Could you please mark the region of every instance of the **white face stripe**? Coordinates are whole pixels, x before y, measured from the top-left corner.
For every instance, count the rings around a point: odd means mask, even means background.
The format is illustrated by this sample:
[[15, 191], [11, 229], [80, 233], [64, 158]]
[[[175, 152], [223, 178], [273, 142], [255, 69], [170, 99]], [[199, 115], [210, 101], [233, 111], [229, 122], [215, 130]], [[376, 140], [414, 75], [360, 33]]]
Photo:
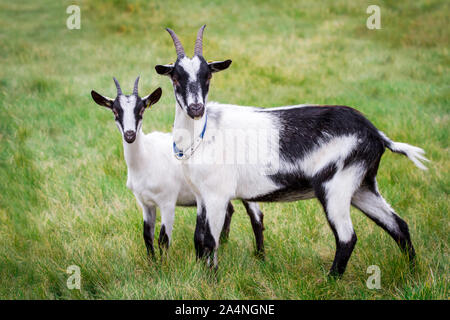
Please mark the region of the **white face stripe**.
[[183, 68], [185, 72], [189, 75], [189, 82], [195, 82], [197, 79], [197, 74], [199, 70], [200, 66], [200, 59], [196, 56], [195, 56], [191, 59], [187, 58], [189, 57], [184, 57], [180, 60], [179, 65], [179, 66]]
[[136, 131], [136, 121], [134, 111], [134, 109], [136, 105], [136, 97], [133, 95], [126, 97], [128, 96], [121, 95], [119, 98], [121, 108], [123, 109], [123, 132], [130, 131], [128, 130], [135, 131]]
[[188, 89], [187, 100], [187, 105], [189, 106], [190, 104], [197, 103], [204, 103], [203, 101], [202, 94], [202, 90], [200, 86], [198, 86], [198, 91], [196, 92], [192, 92], [189, 90]]
[[[197, 75], [199, 71], [201, 61], [196, 55], [191, 59], [185, 57], [179, 61], [179, 66], [188, 74], [189, 78], [187, 88], [186, 100], [187, 106], [194, 103], [204, 103], [202, 96], [202, 90], [200, 85], [196, 86], [198, 90], [195, 92], [190, 91], [190, 87], [189, 84], [197, 82]], [[182, 101], [181, 99], [178, 101]], [[180, 98], [182, 97], [177, 97]]]

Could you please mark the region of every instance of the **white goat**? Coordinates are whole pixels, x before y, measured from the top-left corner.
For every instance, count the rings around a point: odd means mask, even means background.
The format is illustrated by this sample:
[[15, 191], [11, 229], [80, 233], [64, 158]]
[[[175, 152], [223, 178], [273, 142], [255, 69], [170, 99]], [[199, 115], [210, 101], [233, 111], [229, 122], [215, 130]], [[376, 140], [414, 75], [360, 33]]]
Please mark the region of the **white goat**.
[[[185, 175], [197, 199], [198, 216], [195, 240], [198, 255], [213, 258], [213, 265], [217, 268], [217, 252], [219, 235], [225, 220], [227, 205], [231, 199], [243, 199], [249, 201], [292, 201], [317, 197], [323, 207], [336, 240], [336, 253], [330, 275], [342, 275], [356, 243], [356, 237], [350, 217], [350, 205], [355, 206], [390, 234], [413, 262], [415, 254], [406, 222], [397, 215], [378, 192], [376, 176], [381, 157], [386, 147], [394, 152], [406, 155], [420, 168], [425, 168], [421, 162], [424, 158], [422, 149], [406, 144], [391, 141], [360, 113], [354, 109], [344, 106], [312, 106], [302, 105], [267, 109], [215, 104], [206, 104], [210, 80], [213, 73], [228, 68], [232, 61], [207, 62], [202, 55], [203, 26], [198, 32], [193, 59], [186, 57], [180, 41], [172, 30], [167, 29], [172, 37], [178, 57], [174, 64], [155, 66], [156, 71], [160, 74], [169, 76], [173, 84], [176, 103], [176, 112], [174, 124], [174, 153], [182, 162]], [[265, 175], [256, 163], [224, 163], [223, 158], [237, 160], [239, 150], [253, 155], [261, 145], [257, 132], [262, 130], [276, 138], [276, 147], [269, 150], [263, 160], [272, 171]], [[236, 148], [222, 142], [231, 131], [237, 132], [244, 145]]]

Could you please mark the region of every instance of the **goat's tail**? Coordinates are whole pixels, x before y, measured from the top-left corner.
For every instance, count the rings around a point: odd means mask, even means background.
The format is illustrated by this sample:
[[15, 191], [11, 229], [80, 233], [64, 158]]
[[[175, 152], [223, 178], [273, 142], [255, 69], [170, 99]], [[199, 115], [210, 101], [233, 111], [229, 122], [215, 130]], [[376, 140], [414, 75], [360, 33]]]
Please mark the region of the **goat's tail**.
[[423, 164], [423, 161], [429, 162], [430, 160], [424, 157], [425, 151], [421, 148], [404, 143], [399, 142], [395, 142], [389, 139], [383, 132], [379, 131], [380, 134], [387, 148], [393, 152], [402, 154], [406, 156], [419, 168], [423, 170], [429, 169]]

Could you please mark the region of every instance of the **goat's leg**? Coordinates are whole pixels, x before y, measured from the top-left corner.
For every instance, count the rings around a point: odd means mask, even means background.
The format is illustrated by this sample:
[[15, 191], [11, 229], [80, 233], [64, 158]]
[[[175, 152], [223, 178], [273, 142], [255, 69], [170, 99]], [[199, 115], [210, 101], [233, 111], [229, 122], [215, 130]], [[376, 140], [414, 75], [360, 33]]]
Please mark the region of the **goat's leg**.
[[161, 260], [163, 257], [163, 253], [165, 252], [167, 253], [170, 243], [173, 227], [175, 212], [175, 204], [168, 204], [160, 207], [161, 215], [161, 227], [158, 242], [159, 247], [161, 256]]
[[230, 228], [231, 220], [232, 216], [234, 212], [234, 208], [231, 202], [231, 200], [228, 204], [227, 209], [227, 211], [224, 223], [220, 237], [220, 242], [223, 243], [227, 241], [229, 237]]
[[412, 243], [410, 237], [409, 229], [407, 224], [404, 220], [400, 218], [385, 200], [378, 192], [376, 183], [371, 186], [360, 187], [355, 193], [352, 199], [352, 205], [356, 207], [383, 229], [396, 241], [402, 251], [407, 254], [413, 266], [414, 266], [415, 251]]
[[329, 276], [341, 276], [345, 271], [349, 259], [352, 253], [357, 240], [356, 234], [355, 234], [350, 217], [350, 201], [346, 202], [341, 202], [331, 201], [327, 199], [320, 199], [319, 199], [323, 205], [327, 218], [329, 224], [334, 234], [336, 243], [336, 250], [334, 260], [331, 268], [329, 272]]
[[248, 202], [243, 200], [242, 202], [246, 209], [248, 215], [249, 215], [251, 223], [255, 237], [256, 247], [256, 252], [257, 256], [264, 257], [264, 238], [263, 233], [264, 229], [263, 218], [263, 214], [260, 210], [259, 205], [255, 202]]
[[316, 195], [323, 207], [327, 217], [328, 222], [334, 234], [336, 242], [336, 251], [334, 261], [329, 273], [332, 276], [341, 276], [345, 270], [357, 240], [353, 227], [350, 215], [350, 208], [352, 196], [360, 184], [363, 172], [359, 166], [351, 166], [335, 173], [332, 177], [321, 183], [316, 185], [315, 190]]
[[156, 215], [156, 207], [152, 206], [142, 206], [143, 208], [143, 236], [147, 251], [148, 258], [149, 257], [154, 258], [155, 256], [153, 244], [154, 236], [155, 225]]
[[197, 215], [196, 226], [194, 236], [194, 244], [196, 252], [196, 255], [197, 259], [203, 258], [204, 256], [204, 245], [203, 247], [205, 233], [206, 223], [205, 225], [206, 215], [206, 209], [204, 203], [198, 198], [196, 199], [197, 207]]
[[197, 217], [197, 225], [194, 239], [196, 248], [197, 256], [198, 258], [206, 257], [208, 265], [217, 269], [218, 264], [217, 257], [217, 250], [219, 246], [220, 233], [223, 227], [227, 211], [229, 200], [222, 197], [209, 196], [201, 205]]

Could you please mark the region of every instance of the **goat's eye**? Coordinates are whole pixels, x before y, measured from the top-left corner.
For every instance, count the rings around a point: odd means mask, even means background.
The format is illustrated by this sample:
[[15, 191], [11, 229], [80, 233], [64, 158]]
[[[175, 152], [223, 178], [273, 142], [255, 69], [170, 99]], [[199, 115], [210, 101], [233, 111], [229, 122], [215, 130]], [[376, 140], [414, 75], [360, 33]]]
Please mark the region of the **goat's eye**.
[[118, 117], [118, 111], [115, 109], [112, 110], [116, 118]]
[[174, 85], [177, 86], [179, 85], [178, 79], [174, 77], [172, 79]]

